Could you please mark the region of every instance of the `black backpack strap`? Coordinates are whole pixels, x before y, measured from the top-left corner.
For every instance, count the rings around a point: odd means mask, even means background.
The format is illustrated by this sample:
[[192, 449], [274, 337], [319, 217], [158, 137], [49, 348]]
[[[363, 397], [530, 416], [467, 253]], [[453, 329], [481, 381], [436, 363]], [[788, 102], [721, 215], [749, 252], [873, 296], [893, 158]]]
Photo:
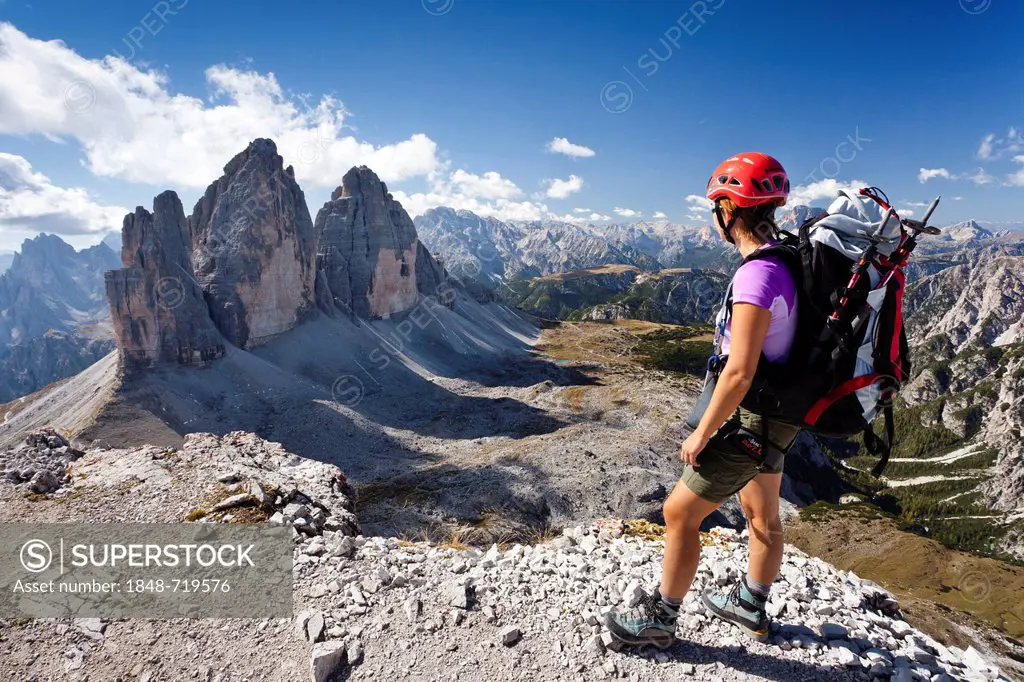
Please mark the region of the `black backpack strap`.
[[871, 472], [873, 476], [878, 477], [883, 473], [889, 460], [894, 439], [894, 427], [893, 408], [891, 403], [885, 406], [882, 411], [884, 423], [884, 434], [881, 439], [876, 435], [870, 426], [864, 431], [864, 439], [865, 447], [871, 455], [879, 457], [879, 461]]
[[813, 248], [810, 241], [810, 227], [812, 223], [805, 223], [799, 230], [799, 245], [798, 252], [800, 256], [800, 264], [802, 271], [801, 284], [808, 300], [814, 300], [814, 280], [812, 266], [812, 260]]

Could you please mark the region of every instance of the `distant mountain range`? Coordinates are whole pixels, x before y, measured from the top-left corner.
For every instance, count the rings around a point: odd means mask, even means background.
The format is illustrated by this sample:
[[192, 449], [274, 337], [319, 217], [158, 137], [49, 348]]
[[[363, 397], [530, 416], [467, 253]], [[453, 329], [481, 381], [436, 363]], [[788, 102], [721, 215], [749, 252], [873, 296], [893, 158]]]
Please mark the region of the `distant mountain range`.
[[723, 248], [709, 226], [693, 228], [665, 223], [641, 223], [618, 225], [584, 225], [562, 222], [509, 222], [479, 216], [469, 211], [435, 207], [413, 220], [426, 247], [438, 254], [447, 269], [457, 277], [478, 280], [494, 288], [499, 283], [613, 264], [631, 265], [644, 270], [656, 270], [668, 267], [699, 267], [720, 265]]
[[1024, 222], [1014, 221], [975, 221], [980, 225], [993, 232], [1008, 231], [1024, 231]]
[[[437, 260], [482, 303], [495, 293], [536, 313], [602, 318], [639, 316], [662, 321], [681, 321], [680, 311], [698, 312], [707, 309], [707, 301], [682, 300], [692, 287], [676, 287], [680, 269], [729, 273], [736, 263], [710, 226], [692, 227], [660, 221], [605, 225], [585, 225], [562, 222], [512, 222], [478, 216], [468, 211], [436, 207], [412, 221], [424, 247], [437, 254]], [[20, 378], [0, 384], [0, 401], [7, 400], [79, 371], [113, 338], [103, 291], [103, 272], [118, 267], [122, 234], [111, 232], [96, 246], [77, 252], [55, 235], [41, 235], [25, 242], [19, 254], [0, 254], [0, 268], [5, 257], [11, 262], [7, 273], [0, 277], [0, 357], [5, 369]], [[1016, 255], [1024, 254], [1024, 240], [1006, 226], [968, 221], [947, 227], [939, 238], [924, 240], [910, 270], [913, 277], [931, 275], [953, 265], [973, 261], [975, 251], [957, 246], [977, 246], [989, 254]], [[591, 287], [580, 308], [565, 308], [563, 301], [534, 308], [530, 302], [558, 299], [553, 281], [526, 282], [535, 278], [602, 267], [608, 265], [627, 265], [635, 269], [625, 276], [632, 281], [638, 273], [667, 271], [665, 275], [641, 277], [636, 290]], [[779, 226], [790, 230], [822, 209], [797, 206], [780, 211]], [[11, 356], [9, 347], [32, 343], [43, 344], [38, 350], [23, 349]], [[639, 304], [647, 294], [670, 305]], [[559, 287], [583, 285], [587, 278], [576, 277], [570, 285], [563, 280]], [[31, 366], [21, 366], [29, 357]]]
[[0, 277], [0, 344], [18, 344], [39, 336], [49, 329], [66, 331], [82, 324], [99, 321], [107, 317], [102, 273], [119, 265], [119, 257], [104, 243], [78, 251], [54, 235], [42, 234], [24, 242], [19, 252], [15, 254], [8, 272]]
[[24, 242], [19, 252], [13, 255], [9, 269], [0, 277], [0, 402], [7, 401], [80, 371], [114, 347], [103, 283], [104, 272], [120, 265], [118, 256], [104, 243], [78, 251], [54, 235], [42, 234]]
[[[555, 302], [552, 308], [532, 304], [541, 299], [550, 300], [558, 287], [566, 288], [567, 295], [578, 297], [574, 287], [586, 281], [587, 273], [605, 275], [599, 268], [610, 265], [627, 265], [639, 271], [654, 272], [687, 269], [731, 273], [738, 263], [734, 250], [720, 239], [710, 225], [696, 227], [664, 222], [645, 222], [605, 225], [547, 222], [503, 221], [449, 208], [434, 208], [413, 220], [424, 243], [454, 276], [464, 281], [474, 281], [502, 295], [506, 300], [539, 314], [559, 309], [567, 316], [566, 302]], [[976, 248], [990, 254], [1024, 255], [1024, 234], [1008, 230], [993, 231], [972, 220], [947, 226], [937, 238], [922, 239], [909, 270], [912, 279], [932, 274], [955, 264], [974, 260]], [[780, 211], [776, 220], [782, 230], [793, 230], [824, 209], [796, 205]], [[620, 292], [613, 287], [600, 297], [593, 286], [589, 297], [584, 297], [590, 305], [607, 303]], [[543, 277], [569, 272], [576, 273], [570, 285], [564, 278], [558, 284]]]

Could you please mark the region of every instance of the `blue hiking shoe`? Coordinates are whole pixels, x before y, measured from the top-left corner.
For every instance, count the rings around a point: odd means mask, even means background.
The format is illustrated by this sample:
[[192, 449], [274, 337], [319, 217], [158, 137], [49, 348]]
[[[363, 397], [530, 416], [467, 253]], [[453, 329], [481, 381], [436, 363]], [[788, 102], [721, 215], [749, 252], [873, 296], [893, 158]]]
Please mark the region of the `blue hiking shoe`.
[[609, 612], [605, 619], [605, 625], [617, 641], [629, 646], [642, 646], [650, 644], [660, 649], [665, 649], [671, 646], [675, 640], [676, 625], [678, 610], [672, 608], [663, 602], [659, 594], [644, 595], [633, 608]]
[[746, 580], [742, 579], [727, 592], [712, 590], [705, 590], [702, 596], [703, 603], [708, 610], [721, 619], [737, 626], [749, 636], [758, 641], [765, 641], [768, 637], [770, 629], [770, 622], [765, 611], [766, 600], [755, 595], [747, 586]]

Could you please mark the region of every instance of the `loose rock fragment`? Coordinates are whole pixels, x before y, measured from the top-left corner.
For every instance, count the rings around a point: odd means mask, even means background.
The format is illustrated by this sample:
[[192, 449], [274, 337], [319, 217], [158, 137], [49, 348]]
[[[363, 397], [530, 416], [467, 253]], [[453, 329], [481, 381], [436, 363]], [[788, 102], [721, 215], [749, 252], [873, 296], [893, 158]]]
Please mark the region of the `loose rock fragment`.
[[499, 638], [502, 643], [507, 646], [511, 646], [517, 643], [522, 638], [521, 631], [516, 627], [510, 626], [503, 629], [500, 633]]
[[411, 622], [415, 622], [419, 617], [421, 610], [421, 603], [419, 599], [415, 597], [410, 597], [403, 606], [404, 611], [408, 620]]
[[324, 642], [315, 644], [312, 652], [310, 669], [312, 682], [326, 682], [338, 673], [346, 662], [346, 646], [340, 642]]
[[322, 638], [325, 625], [325, 620], [322, 613], [316, 613], [309, 618], [306, 624], [306, 639], [310, 642], [317, 642]]
[[466, 585], [461, 583], [453, 582], [445, 585], [442, 591], [443, 596], [447, 604], [462, 609], [466, 609], [468, 605], [468, 591]]
[[48, 470], [43, 470], [35, 473], [31, 478], [29, 485], [29, 489], [33, 492], [43, 494], [47, 494], [55, 491], [60, 488], [61, 484], [55, 474]]

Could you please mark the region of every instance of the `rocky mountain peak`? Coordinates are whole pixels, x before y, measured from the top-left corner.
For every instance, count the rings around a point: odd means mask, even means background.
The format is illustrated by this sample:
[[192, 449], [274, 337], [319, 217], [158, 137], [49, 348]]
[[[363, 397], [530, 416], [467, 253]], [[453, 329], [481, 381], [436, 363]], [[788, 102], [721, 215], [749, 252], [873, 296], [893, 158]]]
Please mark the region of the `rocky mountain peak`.
[[434, 295], [444, 276], [440, 267], [419, 241], [412, 220], [375, 173], [365, 166], [350, 168], [330, 199], [317, 214], [316, 223], [318, 268], [323, 276], [318, 282], [317, 296], [325, 305], [366, 318], [385, 318], [412, 308], [421, 294]]
[[136, 207], [135, 212], [126, 216], [123, 223], [122, 234], [121, 262], [125, 268], [145, 268], [150, 261], [163, 256], [161, 249], [169, 248], [174, 250], [173, 256], [188, 256], [191, 247], [187, 232], [181, 230], [179, 221], [185, 217], [180, 200], [175, 192], [168, 190], [156, 196], [153, 202], [153, 212], [151, 213], [141, 206]]
[[224, 166], [224, 175], [209, 186], [187, 219], [176, 193], [169, 191], [155, 197], [152, 213], [140, 207], [125, 219], [122, 235], [122, 269], [108, 274], [106, 286], [118, 341], [128, 368], [160, 362], [196, 363], [222, 356], [226, 341], [240, 348], [251, 348], [290, 330], [319, 309], [333, 315], [338, 309], [367, 318], [385, 317], [411, 309], [424, 294], [441, 298], [439, 291], [447, 275], [418, 239], [411, 219], [372, 170], [364, 166], [351, 169], [313, 223], [292, 168], [285, 166], [272, 139], [256, 139]]
[[372, 196], [376, 194], [388, 194], [386, 186], [372, 170], [365, 165], [351, 168], [343, 177], [341, 185], [335, 189], [331, 196], [332, 201], [341, 198], [361, 196], [365, 195]]
[[45, 233], [41, 233], [34, 237], [25, 239], [22, 243], [19, 252], [15, 254], [15, 261], [30, 261], [42, 258], [50, 259], [73, 256], [76, 252], [74, 248], [65, 242], [57, 235]]
[[964, 242], [985, 239], [993, 237], [993, 233], [980, 225], [972, 219], [949, 226], [943, 229], [943, 238], [949, 241]]
[[206, 362], [224, 354], [223, 340], [214, 326], [190, 260], [191, 246], [187, 223], [180, 200], [174, 192], [167, 191], [155, 197], [152, 213], [141, 206], [125, 217], [122, 230], [123, 247], [121, 256], [124, 268], [105, 273], [106, 291], [116, 338], [127, 370], [162, 362], [195, 363]]
[[[787, 545], [765, 610], [776, 622], [766, 642], [741, 644], [733, 627], [707, 615], [699, 596], [705, 590], [722, 590], [739, 581], [751, 549], [746, 534], [720, 527], [703, 534], [693, 588], [680, 609], [679, 626], [695, 656], [641, 655], [626, 652], [603, 624], [603, 613], [633, 609], [653, 592], [661, 572], [665, 529], [646, 521], [603, 518], [587, 525], [570, 525], [543, 542], [483, 547], [401, 540], [376, 533], [355, 514], [356, 490], [336, 465], [315, 460], [249, 432], [191, 433], [174, 450], [153, 446], [79, 449], [52, 429], [45, 429], [0, 452], [0, 491], [15, 511], [26, 492], [66, 506], [80, 521], [145, 519], [163, 524], [202, 519], [203, 524], [262, 522], [268, 527], [290, 527], [294, 545], [289, 564], [295, 617], [270, 626], [243, 618], [228, 639], [217, 621], [197, 619], [184, 626], [172, 620], [153, 620], [144, 639], [135, 630], [95, 618], [14, 619], [5, 630], [5, 661], [40, 661], [31, 670], [53, 680], [70, 669], [92, 679], [113, 679], [117, 672], [153, 656], [153, 641], [161, 639], [161, 672], [168, 679], [195, 678], [196, 660], [182, 642], [199, 641], [216, 653], [214, 664], [244, 669], [251, 679], [298, 680], [377, 679], [415, 668], [423, 679], [445, 679], [452, 668], [466, 669], [460, 680], [508, 679], [526, 657], [533, 673], [525, 679], [681, 679], [734, 681], [752, 679], [750, 658], [756, 658], [763, 679], [890, 680], [1010, 680], [1017, 668], [990, 654], [976, 625], [943, 619], [939, 622], [974, 643], [963, 648], [939, 641], [905, 620], [899, 594]], [[488, 650], [483, 664], [459, 666], [455, 657]], [[979, 570], [961, 558], [962, 573]], [[41, 649], [61, 655], [31, 657]], [[33, 509], [33, 521], [46, 518]]]
[[195, 274], [210, 305], [210, 314], [216, 326], [231, 343], [242, 348], [257, 346], [269, 339], [294, 327], [314, 306], [315, 259], [313, 226], [303, 194], [290, 168], [286, 169], [273, 141], [258, 138], [224, 167], [224, 175], [208, 187], [204, 196], [196, 204], [188, 223]]
[[[59, 290], [65, 289], [83, 275], [82, 267], [101, 271], [117, 264], [117, 256], [106, 245], [100, 244], [79, 251], [56, 235], [41, 233], [35, 237], [24, 241], [19, 252], [13, 254], [10, 270], [12, 275], [41, 287]], [[88, 302], [78, 298], [71, 305], [88, 306]]]
[[277, 153], [276, 143], [272, 140], [265, 138], [257, 138], [244, 150], [231, 159], [224, 167], [224, 176], [233, 176], [245, 165], [250, 158], [257, 157], [263, 157], [269, 166], [283, 167], [283, 160]]
[[825, 212], [826, 209], [800, 204], [789, 207], [786, 207], [778, 211], [776, 215], [776, 222], [780, 228], [791, 231], [800, 227], [804, 222]]

